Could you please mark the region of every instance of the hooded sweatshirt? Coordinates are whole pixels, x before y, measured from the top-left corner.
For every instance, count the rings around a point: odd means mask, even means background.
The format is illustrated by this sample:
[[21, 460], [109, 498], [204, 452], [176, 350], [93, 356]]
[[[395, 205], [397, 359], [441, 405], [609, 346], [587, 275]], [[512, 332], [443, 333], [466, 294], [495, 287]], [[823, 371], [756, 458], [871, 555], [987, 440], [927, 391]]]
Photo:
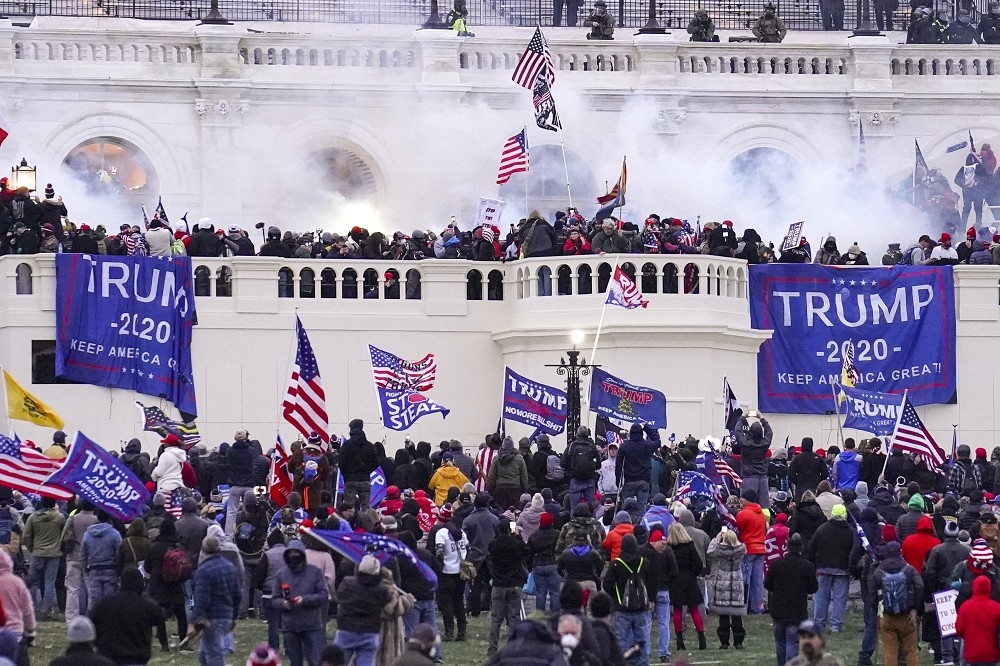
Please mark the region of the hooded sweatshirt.
[[115, 570], [117, 563], [117, 554], [123, 538], [110, 523], [99, 522], [88, 528], [84, 535], [81, 553], [83, 562], [87, 571], [104, 570]]
[[991, 582], [986, 576], [979, 576], [973, 581], [972, 597], [959, 607], [956, 623], [956, 632], [964, 640], [963, 657], [965, 663], [995, 663], [1000, 660], [1000, 647], [998, 647], [998, 630], [1000, 630], [1000, 604], [991, 598]]
[[541, 516], [544, 512], [544, 499], [540, 494], [536, 493], [532, 498], [531, 503], [518, 517], [516, 523], [520, 531], [523, 540], [526, 544], [530, 538], [539, 528]]
[[509, 437], [505, 438], [486, 475], [487, 481], [487, 488], [495, 494], [497, 488], [512, 489], [517, 489], [524, 493], [528, 487], [528, 471], [524, 458], [515, 450], [513, 440]]
[[864, 481], [858, 481], [855, 487], [855, 491], [857, 495], [855, 502], [859, 509], [863, 510], [867, 508], [870, 500], [868, 494], [869, 489], [868, 484]]
[[11, 631], [20, 639], [24, 633], [34, 633], [36, 626], [34, 608], [31, 595], [22, 579], [13, 573], [13, 562], [6, 549], [0, 548], [0, 602], [7, 617], [7, 621], [3, 628]]
[[765, 555], [765, 539], [767, 528], [767, 519], [763, 514], [761, 506], [756, 503], [748, 502], [735, 516], [736, 524], [740, 541], [746, 546], [746, 555]]
[[[300, 540], [293, 540], [287, 546], [282, 554], [285, 565], [276, 575], [271, 590], [271, 604], [281, 611], [281, 625], [283, 631], [305, 631], [320, 630], [324, 627], [326, 610], [329, 600], [328, 585], [320, 569], [305, 561], [306, 549]], [[299, 552], [303, 558], [301, 564], [293, 568], [290, 562], [289, 553]], [[301, 597], [301, 602], [286, 609], [284, 605], [286, 596], [292, 598]]]
[[182, 448], [177, 446], [173, 446], [165, 449], [160, 455], [156, 465], [151, 474], [151, 478], [157, 485], [157, 491], [163, 493], [171, 492], [183, 486], [182, 471], [186, 458], [186, 454]]
[[450, 464], [446, 464], [439, 468], [432, 477], [429, 484], [429, 488], [435, 493], [435, 502], [438, 506], [442, 506], [447, 499], [449, 488], [460, 488], [470, 481], [456, 466]]
[[861, 467], [862, 460], [855, 450], [849, 449], [840, 453], [835, 460], [834, 466], [836, 485], [837, 490], [848, 488], [854, 490], [860, 479]]
[[916, 532], [906, 537], [902, 543], [902, 556], [905, 561], [919, 571], [923, 572], [924, 563], [929, 552], [941, 542], [935, 534], [932, 519], [928, 516], [923, 514], [918, 521]]

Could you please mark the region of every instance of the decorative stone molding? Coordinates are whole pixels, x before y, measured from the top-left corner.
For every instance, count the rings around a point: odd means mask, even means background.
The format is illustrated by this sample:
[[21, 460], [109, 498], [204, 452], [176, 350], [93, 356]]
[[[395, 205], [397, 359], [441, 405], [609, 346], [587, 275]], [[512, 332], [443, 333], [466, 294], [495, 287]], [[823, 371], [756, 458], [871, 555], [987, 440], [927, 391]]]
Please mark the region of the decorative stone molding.
[[19, 112], [24, 106], [25, 103], [23, 98], [19, 97], [11, 97], [4, 100], [0, 100], [0, 111], [3, 111], [7, 115], [13, 118], [17, 116]]
[[250, 104], [244, 101], [231, 101], [224, 99], [215, 100], [203, 99], [197, 99], [194, 108], [196, 114], [202, 122], [217, 124], [237, 124], [245, 114], [249, 112]]
[[686, 117], [686, 109], [680, 108], [665, 108], [659, 110], [654, 126], [655, 130], [658, 134], [669, 135], [678, 135], [680, 125]]
[[866, 136], [894, 136], [896, 126], [900, 120], [901, 114], [895, 111], [868, 111], [852, 110], [849, 117], [850, 124], [855, 125], [860, 122], [865, 132]]

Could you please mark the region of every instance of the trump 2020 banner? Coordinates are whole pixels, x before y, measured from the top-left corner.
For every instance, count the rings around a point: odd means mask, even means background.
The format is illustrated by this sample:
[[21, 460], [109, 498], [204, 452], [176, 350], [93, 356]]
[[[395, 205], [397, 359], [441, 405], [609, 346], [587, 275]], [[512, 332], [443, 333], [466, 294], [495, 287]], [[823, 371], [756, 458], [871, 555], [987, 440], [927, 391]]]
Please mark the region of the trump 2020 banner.
[[508, 367], [505, 371], [503, 408], [503, 418], [534, 426], [542, 433], [550, 435], [559, 435], [564, 431], [567, 414], [567, 396], [565, 392], [519, 375]]
[[598, 368], [594, 368], [589, 402], [591, 411], [609, 418], [621, 421], [647, 423], [657, 429], [663, 429], [667, 427], [666, 398], [662, 392], [649, 388], [628, 383]]
[[844, 427], [856, 429], [882, 437], [888, 437], [893, 433], [902, 402], [902, 396], [862, 390], [840, 386], [838, 390], [838, 399], [843, 398], [840, 408], [840, 412], [845, 414]]
[[123, 463], [115, 458], [101, 446], [79, 432], [63, 465], [46, 479], [45, 484], [56, 485], [90, 502], [96, 507], [121, 520], [127, 521], [141, 514], [150, 497], [150, 493], [140, 479]]
[[750, 266], [750, 303], [752, 328], [773, 331], [773, 337], [762, 345], [758, 355], [758, 405], [763, 412], [820, 414], [834, 411], [832, 382], [839, 380], [844, 361], [845, 348], [852, 344], [855, 351], [854, 364], [860, 375], [859, 387], [870, 391], [901, 394], [906, 389], [914, 405], [950, 402], [956, 391], [955, 313], [952, 269], [948, 267], [901, 266], [872, 268], [839, 268], [808, 264], [772, 264]]
[[56, 371], [58, 376], [83, 383], [134, 390], [144, 394], [168, 399], [188, 418], [193, 419], [197, 413], [191, 356], [191, 344], [195, 310], [191, 263], [189, 257], [103, 257], [80, 254], [58, 254], [56, 258], [57, 278], [56, 309], [57, 348]]

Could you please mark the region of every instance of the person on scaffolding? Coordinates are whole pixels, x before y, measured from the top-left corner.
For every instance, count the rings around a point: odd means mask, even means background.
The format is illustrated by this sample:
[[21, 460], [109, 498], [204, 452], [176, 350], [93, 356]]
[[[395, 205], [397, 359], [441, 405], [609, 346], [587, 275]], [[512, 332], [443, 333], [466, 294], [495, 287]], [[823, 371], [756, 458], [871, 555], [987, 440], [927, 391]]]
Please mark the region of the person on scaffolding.
[[455, 30], [458, 36], [463, 37], [475, 37], [474, 33], [468, 32], [466, 20], [469, 14], [465, 0], [455, 0], [453, 8], [449, 12], [446, 18], [446, 23], [451, 29]]

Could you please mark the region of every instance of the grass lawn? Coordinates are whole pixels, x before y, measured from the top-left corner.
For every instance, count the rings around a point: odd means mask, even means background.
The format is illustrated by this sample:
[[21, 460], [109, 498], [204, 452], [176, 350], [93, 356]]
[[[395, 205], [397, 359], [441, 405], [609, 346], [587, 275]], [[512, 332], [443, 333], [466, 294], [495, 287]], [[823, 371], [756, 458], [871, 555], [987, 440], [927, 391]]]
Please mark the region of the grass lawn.
[[[688, 651], [680, 656], [674, 649], [675, 641], [670, 641], [674, 659], [683, 656], [691, 664], [724, 664], [728, 666], [770, 666], [775, 664], [771, 624], [768, 616], [756, 616], [745, 618], [747, 634], [744, 650], [718, 650], [719, 642], [715, 632], [718, 622], [717, 616], [707, 616], [706, 621], [707, 650], [697, 650], [697, 638], [691, 628], [684, 634]], [[468, 640], [463, 643], [444, 643], [445, 664], [460, 666], [480, 666], [485, 663], [489, 629], [489, 617], [484, 615], [477, 618], [469, 618]], [[828, 649], [841, 659], [844, 666], [854, 666], [861, 639], [861, 616], [859, 612], [849, 612], [842, 632], [828, 637]], [[32, 666], [45, 666], [66, 648], [64, 622], [45, 622], [38, 625], [38, 646], [30, 651]], [[226, 662], [232, 666], [243, 666], [250, 649], [257, 643], [266, 640], [266, 626], [261, 620], [246, 620], [238, 623], [236, 634], [237, 652]], [[155, 646], [151, 664], [166, 666], [177, 666], [197, 664], [197, 654], [188, 652], [173, 652], [162, 655]], [[920, 664], [931, 664], [930, 654], [925, 650], [920, 653]], [[656, 641], [656, 629], [654, 622], [652, 661], [657, 662]], [[335, 629], [335, 622], [330, 622], [328, 629], [331, 638]], [[882, 664], [881, 646], [876, 654], [877, 663]]]

